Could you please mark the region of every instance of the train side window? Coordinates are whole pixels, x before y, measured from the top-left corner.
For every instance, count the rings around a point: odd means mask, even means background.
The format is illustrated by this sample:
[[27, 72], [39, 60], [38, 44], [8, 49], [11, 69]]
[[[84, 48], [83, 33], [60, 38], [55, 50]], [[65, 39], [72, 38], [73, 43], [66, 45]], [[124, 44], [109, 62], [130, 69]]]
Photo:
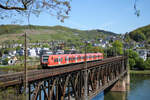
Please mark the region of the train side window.
[[65, 57], [65, 61], [67, 61], [67, 57]]
[[54, 62], [58, 62], [58, 59], [56, 58], [55, 57]]
[[84, 59], [83, 55], [82, 58], [83, 59]]
[[79, 60], [80, 60], [80, 56], [76, 58], [78, 59]]
[[69, 61], [71, 61], [71, 58], [69, 56]]

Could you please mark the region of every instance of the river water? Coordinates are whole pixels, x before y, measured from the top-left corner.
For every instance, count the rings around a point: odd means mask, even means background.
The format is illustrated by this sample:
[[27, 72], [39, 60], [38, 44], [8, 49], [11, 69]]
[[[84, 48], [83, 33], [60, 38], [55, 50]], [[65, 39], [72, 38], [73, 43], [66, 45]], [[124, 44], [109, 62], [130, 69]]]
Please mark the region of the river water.
[[130, 90], [127, 92], [107, 92], [104, 96], [104, 92], [103, 92], [99, 94], [94, 98], [91, 100], [150, 100], [150, 75], [139, 75], [135, 74], [137, 75], [130, 75]]

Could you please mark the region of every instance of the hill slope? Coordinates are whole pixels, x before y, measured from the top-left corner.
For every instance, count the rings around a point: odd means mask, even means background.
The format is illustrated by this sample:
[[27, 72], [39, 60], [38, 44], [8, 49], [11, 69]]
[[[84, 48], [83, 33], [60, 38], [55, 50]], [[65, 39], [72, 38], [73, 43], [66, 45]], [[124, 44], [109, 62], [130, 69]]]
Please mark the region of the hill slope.
[[142, 27], [135, 30], [129, 33], [131, 39], [135, 40], [136, 42], [145, 41], [143, 40], [148, 41], [150, 41], [150, 25], [149, 25]]
[[33, 42], [39, 40], [69, 40], [69, 39], [74, 40], [80, 40], [87, 39], [89, 40], [98, 38], [103, 37], [110, 35], [116, 35], [115, 33], [102, 30], [82, 30], [72, 29], [67, 27], [61, 26], [52, 26], [54, 27], [46, 26], [36, 26], [30, 25], [30, 27], [28, 26], [12, 25], [0, 25], [0, 42], [2, 42], [8, 40], [12, 40], [16, 41], [18, 40], [23, 41], [23, 35], [26, 30], [28, 35], [28, 36], [32, 43]]

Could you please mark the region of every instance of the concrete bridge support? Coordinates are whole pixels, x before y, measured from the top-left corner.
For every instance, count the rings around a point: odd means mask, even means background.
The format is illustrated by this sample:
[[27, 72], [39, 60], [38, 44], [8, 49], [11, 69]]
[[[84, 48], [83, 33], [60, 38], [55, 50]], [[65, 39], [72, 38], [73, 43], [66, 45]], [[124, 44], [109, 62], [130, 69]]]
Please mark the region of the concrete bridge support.
[[111, 89], [111, 91], [116, 92], [125, 92], [129, 90], [130, 88], [130, 76], [127, 72], [127, 74], [117, 81]]

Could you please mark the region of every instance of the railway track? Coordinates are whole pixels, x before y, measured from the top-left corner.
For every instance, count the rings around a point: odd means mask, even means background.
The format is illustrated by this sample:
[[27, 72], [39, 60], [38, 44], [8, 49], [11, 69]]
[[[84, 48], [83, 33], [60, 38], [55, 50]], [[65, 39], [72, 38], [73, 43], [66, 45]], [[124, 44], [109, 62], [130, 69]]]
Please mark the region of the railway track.
[[[64, 74], [67, 73], [80, 70], [84, 70], [85, 69], [84, 62], [82, 63], [71, 65], [69, 65], [62, 67], [55, 68], [35, 70], [31, 70], [27, 72], [28, 82], [32, 82], [38, 80], [51, 77]], [[24, 72], [15, 72], [17, 73], [8, 74], [0, 75], [0, 88], [7, 87], [19, 84], [23, 84], [24, 76]], [[87, 62], [88, 64], [87, 63], [87, 68], [91, 68], [96, 66], [105, 64], [115, 62], [113, 61], [118, 61], [124, 59], [125, 57], [118, 56], [118, 57], [107, 58], [100, 61], [99, 60], [91, 62]]]

